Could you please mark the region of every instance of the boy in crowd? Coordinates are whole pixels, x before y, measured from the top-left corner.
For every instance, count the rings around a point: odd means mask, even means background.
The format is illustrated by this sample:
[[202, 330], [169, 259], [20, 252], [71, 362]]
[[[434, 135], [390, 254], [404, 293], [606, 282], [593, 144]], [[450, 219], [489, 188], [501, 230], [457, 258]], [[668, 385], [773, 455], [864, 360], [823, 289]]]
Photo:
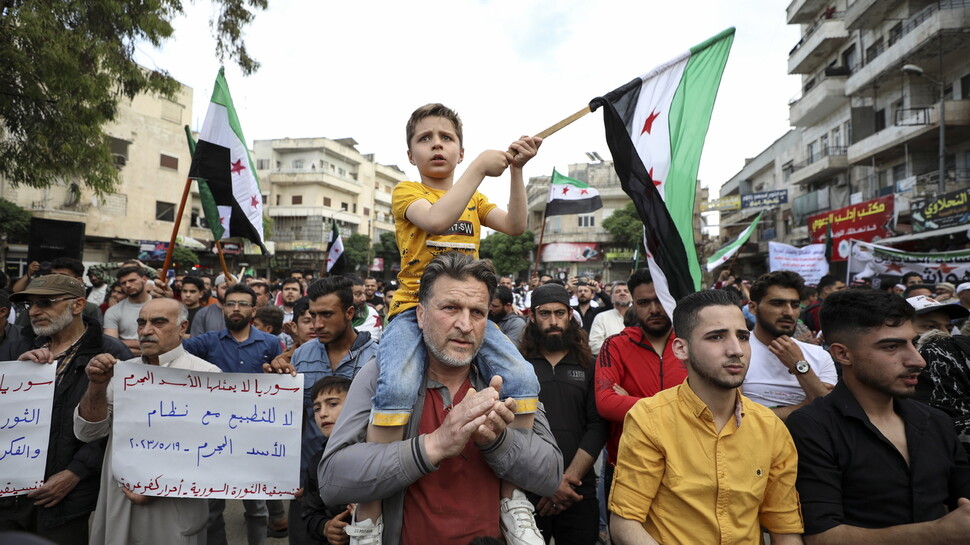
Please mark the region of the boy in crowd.
[[[348, 526], [352, 506], [326, 506], [320, 496], [317, 468], [323, 453], [323, 448], [314, 457], [306, 472], [306, 484], [302, 500], [302, 516], [307, 528], [307, 535], [310, 543], [325, 545], [348, 545], [349, 537], [343, 529]], [[313, 405], [314, 420], [323, 435], [325, 445], [341, 412], [352, 381], [343, 377], [331, 376], [320, 379], [312, 386], [310, 394]]]

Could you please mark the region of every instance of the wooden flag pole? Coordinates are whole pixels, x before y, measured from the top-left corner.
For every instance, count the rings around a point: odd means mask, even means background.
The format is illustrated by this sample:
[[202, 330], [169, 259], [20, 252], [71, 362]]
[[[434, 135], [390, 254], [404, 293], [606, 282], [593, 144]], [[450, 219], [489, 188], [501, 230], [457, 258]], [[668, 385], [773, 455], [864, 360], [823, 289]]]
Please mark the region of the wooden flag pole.
[[535, 136], [544, 139], [570, 124], [588, 114], [592, 111], [588, 105], [586, 107], [558, 122], [537, 134]]
[[163, 266], [161, 271], [160, 278], [163, 282], [167, 282], [166, 274], [172, 263], [172, 257], [177, 238], [178, 233], [185, 206], [190, 190], [192, 179], [187, 177], [184, 187], [183, 192], [175, 220], [173, 229]]
[[217, 250], [222, 270], [226, 278], [227, 282], [232, 279], [234, 280], [227, 266], [221, 242], [217, 240], [215, 243]]
[[546, 223], [546, 216], [544, 210], [543, 214], [541, 231], [540, 232], [540, 237], [536, 253], [535, 263], [532, 276], [538, 276], [538, 267], [540, 262], [542, 245]]

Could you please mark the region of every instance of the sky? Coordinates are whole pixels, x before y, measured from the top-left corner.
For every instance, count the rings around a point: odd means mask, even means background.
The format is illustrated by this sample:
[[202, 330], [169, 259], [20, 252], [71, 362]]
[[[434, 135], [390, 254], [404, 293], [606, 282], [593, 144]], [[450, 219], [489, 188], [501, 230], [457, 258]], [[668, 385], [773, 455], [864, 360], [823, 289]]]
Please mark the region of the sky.
[[[605, 94], [732, 25], [738, 30], [723, 77], [699, 170], [699, 180], [713, 192], [742, 168], [746, 157], [754, 157], [788, 129], [788, 102], [798, 93], [800, 78], [787, 75], [787, 55], [799, 38], [799, 27], [785, 24], [785, 1], [757, 0], [666, 2], [653, 1], [505, 0], [387, 1], [269, 0], [269, 10], [258, 12], [244, 36], [248, 50], [263, 66], [247, 77], [227, 58], [226, 76], [248, 144], [255, 140], [310, 137], [355, 138], [361, 153], [373, 153], [378, 163], [399, 166], [414, 180], [418, 173], [407, 161], [404, 126], [413, 109], [428, 102], [441, 102], [457, 110], [463, 121], [466, 162], [485, 149], [504, 149], [522, 134], [534, 134], [585, 107], [592, 98]], [[191, 128], [200, 129], [219, 64], [209, 23], [216, 13], [208, 0], [185, 3], [186, 14], [174, 20], [175, 36], [158, 49], [140, 45], [135, 59], [147, 67], [164, 69], [195, 92]], [[586, 152], [596, 152], [608, 159], [601, 111], [594, 112], [548, 138], [524, 172], [527, 177], [551, 174], [553, 167], [566, 174], [569, 164], [587, 162]], [[508, 177], [486, 180], [479, 189], [496, 204], [508, 202]]]

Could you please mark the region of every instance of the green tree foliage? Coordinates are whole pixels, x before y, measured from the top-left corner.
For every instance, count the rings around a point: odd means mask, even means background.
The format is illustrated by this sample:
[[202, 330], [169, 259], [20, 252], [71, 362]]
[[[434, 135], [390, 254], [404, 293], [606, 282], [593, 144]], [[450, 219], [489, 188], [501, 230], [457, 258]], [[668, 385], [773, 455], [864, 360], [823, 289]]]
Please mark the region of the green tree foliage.
[[614, 245], [626, 248], [642, 248], [643, 230], [643, 224], [638, 215], [632, 200], [624, 208], [615, 210], [612, 215], [602, 222], [603, 228], [607, 230], [612, 236]]
[[5, 236], [8, 243], [27, 243], [29, 238], [29, 230], [31, 213], [15, 204], [5, 199], [0, 198], [0, 236]]
[[183, 269], [190, 269], [191, 267], [199, 265], [199, 259], [197, 254], [191, 249], [181, 246], [176, 246], [173, 251], [172, 258], [172, 263]]
[[[110, 193], [119, 181], [109, 143], [101, 128], [117, 117], [119, 100], [129, 100], [141, 93], [153, 93], [172, 98], [180, 86], [166, 71], [140, 68], [132, 59], [138, 44], [158, 46], [173, 35], [172, 20], [183, 13], [182, 0], [59, 0], [51, 3], [25, 0], [0, 0], [0, 173], [15, 185], [47, 187], [61, 180], [79, 180], [99, 194]], [[217, 43], [216, 53], [220, 60], [227, 56], [236, 61], [246, 75], [255, 71], [259, 65], [247, 52], [240, 33], [254, 17], [254, 10], [267, 8], [267, 0], [212, 0], [217, 14], [211, 23]]]
[[390, 271], [393, 263], [400, 261], [400, 252], [397, 243], [395, 233], [389, 232], [380, 234], [379, 241], [374, 244], [374, 256], [384, 260], [384, 266], [386, 271]]
[[491, 259], [497, 273], [502, 274], [510, 274], [514, 276], [528, 270], [531, 265], [530, 254], [535, 248], [535, 234], [531, 231], [527, 231], [521, 235], [514, 237], [498, 232], [493, 233], [481, 241], [480, 250], [480, 257]]
[[352, 235], [344, 240], [344, 255], [350, 270], [355, 272], [359, 271], [361, 267], [367, 265], [367, 258], [370, 245], [370, 237], [360, 233]]

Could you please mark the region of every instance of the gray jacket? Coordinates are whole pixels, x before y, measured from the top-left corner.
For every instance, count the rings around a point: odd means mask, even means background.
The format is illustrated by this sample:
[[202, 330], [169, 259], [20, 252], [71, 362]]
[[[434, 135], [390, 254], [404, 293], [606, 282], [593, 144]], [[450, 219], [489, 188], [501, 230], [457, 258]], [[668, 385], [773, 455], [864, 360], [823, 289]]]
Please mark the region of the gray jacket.
[[[376, 363], [371, 362], [362, 369], [354, 380], [339, 419], [329, 440], [318, 470], [320, 489], [325, 504], [332, 505], [368, 501], [383, 497], [383, 544], [398, 545], [401, 537], [404, 494], [409, 485], [437, 468], [430, 463], [418, 434], [426, 389], [421, 390], [406, 428], [404, 440], [388, 444], [364, 442], [378, 375]], [[522, 489], [543, 496], [551, 496], [559, 486], [563, 472], [562, 456], [549, 427], [545, 414], [540, 403], [532, 432], [507, 428], [496, 441], [482, 449], [485, 459], [498, 478], [510, 481]], [[473, 387], [479, 390], [488, 386], [477, 373], [476, 366], [472, 365], [470, 379]], [[426, 385], [444, 387], [428, 379]], [[456, 483], [455, 494], [460, 492], [460, 483]], [[447, 400], [448, 393], [446, 388], [443, 394]]]

